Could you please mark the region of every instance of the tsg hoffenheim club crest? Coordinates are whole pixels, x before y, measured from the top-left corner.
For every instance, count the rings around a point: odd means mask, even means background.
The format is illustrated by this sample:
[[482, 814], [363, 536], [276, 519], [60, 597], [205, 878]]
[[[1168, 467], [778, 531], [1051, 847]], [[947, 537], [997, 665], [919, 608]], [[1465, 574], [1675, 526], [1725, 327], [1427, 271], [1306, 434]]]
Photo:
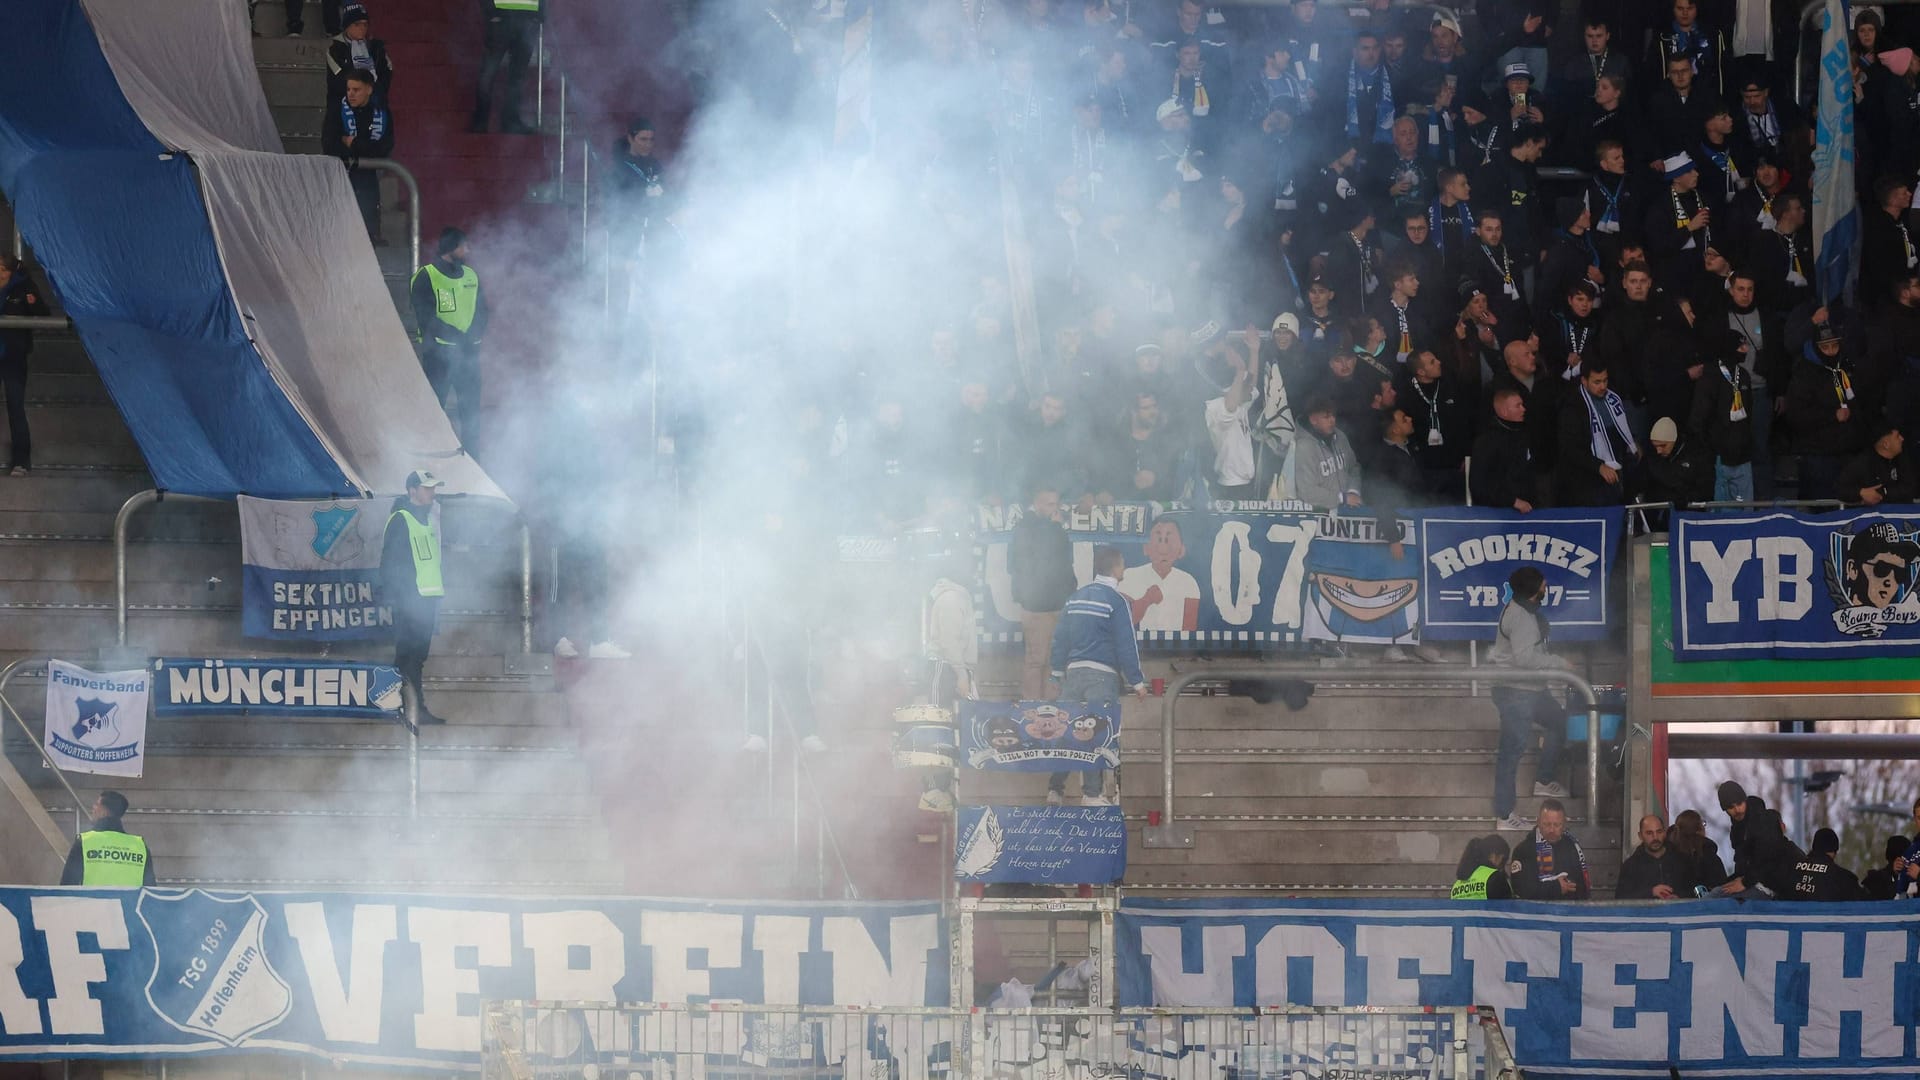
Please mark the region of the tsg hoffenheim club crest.
[[310, 543], [313, 553], [324, 561], [335, 563], [345, 563], [356, 559], [360, 553], [361, 539], [358, 530], [353, 528], [354, 520], [360, 511], [358, 507], [335, 503], [312, 511], [314, 534]]
[[267, 914], [251, 895], [223, 898], [196, 889], [174, 894], [145, 891], [136, 903], [137, 913], [155, 948], [155, 969], [147, 984], [146, 997], [158, 1016], [177, 1030], [214, 1039], [233, 1048], [288, 1017], [293, 1002], [289, 985], [271, 966], [263, 943]]

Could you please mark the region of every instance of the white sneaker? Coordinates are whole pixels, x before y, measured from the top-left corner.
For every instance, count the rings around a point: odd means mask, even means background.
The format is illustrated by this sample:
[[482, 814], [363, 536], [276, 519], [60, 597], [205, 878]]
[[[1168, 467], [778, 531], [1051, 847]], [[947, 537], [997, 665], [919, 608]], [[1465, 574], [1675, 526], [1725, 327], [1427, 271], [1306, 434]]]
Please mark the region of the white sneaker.
[[1413, 652], [1414, 657], [1422, 662], [1432, 664], [1444, 664], [1449, 662], [1447, 655], [1439, 648], [1431, 644], [1421, 644], [1416, 646]]
[[1539, 797], [1560, 798], [1570, 797], [1570, 792], [1565, 786], [1557, 782], [1535, 782], [1532, 789], [1532, 794]]
[[932, 812], [946, 812], [954, 809], [955, 801], [950, 792], [942, 789], [932, 789], [923, 791], [918, 802], [919, 809]]
[[742, 747], [743, 751], [749, 753], [765, 753], [768, 749], [768, 743], [763, 736], [756, 734], [750, 734], [745, 740]]
[[592, 645], [589, 650], [588, 655], [590, 659], [609, 660], [631, 660], [634, 654], [609, 639]]
[[1527, 832], [1533, 829], [1533, 823], [1510, 812], [1506, 817], [1495, 820], [1495, 827], [1497, 831]]
[[1065, 800], [1064, 792], [1052, 789], [1048, 789], [1046, 796], [1046, 804], [1052, 806], [1059, 806], [1064, 805]]
[[1079, 801], [1080, 805], [1084, 807], [1109, 807], [1116, 804], [1113, 800], [1103, 795], [1083, 795]]
[[1413, 659], [1400, 645], [1390, 645], [1385, 648], [1380, 657], [1381, 661], [1387, 663], [1411, 663]]
[[563, 637], [556, 642], [553, 650], [555, 657], [562, 659], [575, 659], [580, 655], [577, 648], [569, 638]]
[[824, 753], [828, 748], [827, 744], [816, 734], [809, 734], [800, 741], [800, 746], [803, 751], [810, 754]]

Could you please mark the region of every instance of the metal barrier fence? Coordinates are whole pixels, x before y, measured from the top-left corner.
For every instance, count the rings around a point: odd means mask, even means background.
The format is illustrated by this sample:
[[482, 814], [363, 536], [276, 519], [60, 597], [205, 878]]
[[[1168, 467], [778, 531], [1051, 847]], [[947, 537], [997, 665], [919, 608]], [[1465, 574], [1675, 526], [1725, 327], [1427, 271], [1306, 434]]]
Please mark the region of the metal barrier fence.
[[781, 1007], [724, 1003], [615, 1005], [560, 1002], [487, 1002], [483, 1007], [482, 1080], [724, 1080], [753, 1077], [884, 1080], [1203, 1080], [1497, 1080], [1520, 1077], [1491, 1010], [1480, 1008], [1322, 1007], [967, 1010], [940, 1008]]

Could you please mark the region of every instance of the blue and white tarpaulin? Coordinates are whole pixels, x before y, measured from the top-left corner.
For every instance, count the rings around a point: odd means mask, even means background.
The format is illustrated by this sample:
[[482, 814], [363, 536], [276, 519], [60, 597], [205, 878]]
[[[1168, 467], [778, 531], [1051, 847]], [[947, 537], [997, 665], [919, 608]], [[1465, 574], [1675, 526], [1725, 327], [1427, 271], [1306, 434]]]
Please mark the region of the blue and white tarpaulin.
[[1816, 515], [1785, 513], [1718, 514], [1676, 513], [1670, 530], [1674, 649], [1679, 660], [1758, 658], [1835, 658], [1880, 655], [1913, 657], [1920, 645], [1920, 507], [1896, 506]]
[[948, 998], [947, 937], [936, 903], [764, 904], [609, 898], [554, 899], [206, 892], [162, 890], [0, 889], [0, 1057], [137, 1057], [159, 1054], [275, 1050], [310, 1052], [343, 1061], [424, 1068], [477, 1068], [481, 1043], [479, 1000], [696, 1001], [719, 999], [782, 1004], [943, 1006]]
[[1548, 595], [1542, 610], [1549, 616], [1556, 639], [1593, 640], [1607, 637], [1607, 599], [1622, 529], [1622, 512], [1595, 509], [1539, 510], [1524, 515], [1511, 510], [1465, 508], [1422, 512], [1417, 529], [1424, 561], [1424, 619], [1420, 635], [1425, 640], [1492, 640], [1506, 599], [1508, 577], [1523, 565], [1537, 567], [1546, 577]]
[[1066, 701], [968, 701], [961, 701], [958, 712], [963, 760], [972, 769], [1037, 772], [1078, 771], [1119, 767], [1121, 710], [1117, 704], [1094, 704]]
[[[379, 604], [377, 590], [385, 527], [394, 499], [333, 500], [316, 502], [257, 499], [243, 496], [238, 499], [242, 537], [243, 631], [247, 637], [290, 640], [343, 640], [381, 638], [391, 635], [392, 610]], [[432, 519], [435, 530], [439, 529], [437, 505]]]
[[342, 661], [162, 658], [152, 662], [155, 682], [153, 714], [158, 718], [234, 715], [324, 718], [396, 718], [403, 708], [402, 678], [394, 666]]
[[150, 681], [144, 670], [99, 674], [63, 661], [53, 660], [48, 665], [43, 747], [56, 766], [65, 771], [127, 777], [143, 776]]
[[1710, 901], [1619, 908], [1506, 902], [1466, 905], [1444, 901], [1135, 901], [1122, 903], [1115, 923], [1120, 1005], [1487, 1005], [1496, 1009], [1519, 1064], [1533, 1077], [1667, 1077], [1672, 1066], [1683, 1076], [1913, 1076], [1915, 1048], [1915, 970], [1920, 913], [1909, 905]]
[[967, 882], [1050, 884], [1113, 884], [1123, 879], [1127, 854], [1126, 823], [1118, 806], [959, 806], [956, 820], [955, 877]]

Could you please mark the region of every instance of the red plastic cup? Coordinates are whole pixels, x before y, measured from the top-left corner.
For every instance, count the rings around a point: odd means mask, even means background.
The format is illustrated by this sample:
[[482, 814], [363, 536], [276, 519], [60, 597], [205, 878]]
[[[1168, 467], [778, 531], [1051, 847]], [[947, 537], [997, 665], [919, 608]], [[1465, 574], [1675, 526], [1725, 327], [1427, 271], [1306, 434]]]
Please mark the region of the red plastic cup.
[[1157, 677], [1151, 680], [1151, 692], [1155, 697], [1163, 696], [1165, 691], [1165, 679]]
[[1149, 810], [1147, 816], [1148, 825], [1151, 827], [1158, 827], [1161, 823], [1161, 811], [1157, 810]]

